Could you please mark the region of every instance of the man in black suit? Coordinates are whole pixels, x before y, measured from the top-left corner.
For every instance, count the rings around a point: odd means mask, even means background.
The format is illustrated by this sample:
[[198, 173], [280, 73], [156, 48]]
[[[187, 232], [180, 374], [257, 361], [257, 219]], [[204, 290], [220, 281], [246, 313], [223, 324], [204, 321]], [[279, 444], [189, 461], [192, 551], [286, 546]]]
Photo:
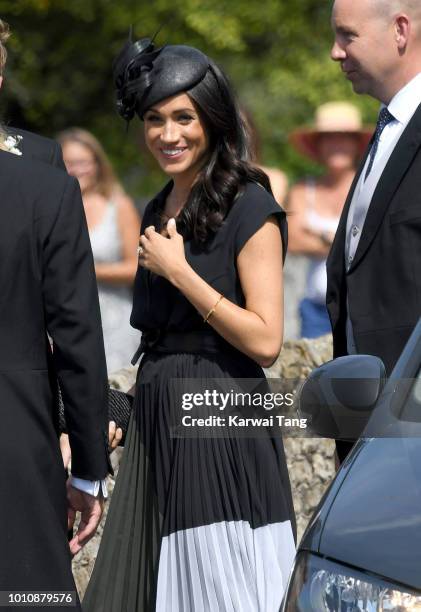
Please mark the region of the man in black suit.
[[[390, 373], [421, 313], [421, 3], [417, 0], [335, 0], [332, 15], [335, 40], [331, 53], [332, 59], [338, 61], [356, 93], [370, 95], [382, 103], [375, 134], [357, 173], [346, 202], [327, 263], [328, 282], [327, 305], [332, 325], [335, 357], [355, 353], [365, 353], [379, 356]], [[340, 460], [345, 457], [351, 445], [344, 443], [337, 443]]]
[[[109, 470], [107, 423], [107, 378], [94, 267], [79, 188], [76, 181], [63, 172], [31, 159], [0, 151], [0, 188], [2, 195], [0, 206], [0, 287], [0, 409], [3, 437], [0, 447], [0, 523], [4, 528], [0, 561], [0, 591], [75, 590], [71, 570], [69, 546], [67, 542], [67, 517], [72, 521], [77, 510], [82, 511], [82, 522], [71, 546], [74, 553], [93, 535], [101, 515], [102, 503], [99, 498], [69, 485], [67, 503], [65, 479], [56, 429], [56, 379], [60, 381], [72, 452], [72, 472], [75, 482], [95, 483], [105, 478]], [[47, 333], [54, 339], [54, 350], [51, 354]]]
[[[38, 160], [66, 171], [62, 155], [61, 145], [54, 140], [24, 130], [2, 125], [0, 131], [0, 148], [19, 156], [24, 156], [27, 161]], [[73, 538], [73, 525], [76, 509], [82, 510], [86, 505], [90, 506], [94, 503], [96, 516], [100, 517], [102, 510], [102, 503], [93, 502], [90, 496], [84, 494], [99, 494], [97, 482], [87, 482], [82, 479], [73, 476], [68, 484], [74, 485], [69, 488], [69, 525], [68, 538], [71, 542], [70, 546], [72, 554], [76, 554], [87, 540], [84, 531], [79, 530]], [[10, 35], [9, 25], [0, 19], [0, 89], [3, 83], [3, 75], [7, 59], [7, 50], [5, 44]], [[101, 485], [101, 494], [106, 491], [105, 481]], [[68, 441], [64, 447], [69, 448]], [[68, 473], [66, 469], [65, 473], [67, 478]], [[93, 532], [90, 527], [89, 533]]]
[[[3, 142], [2, 149], [15, 149], [15, 153], [43, 161], [59, 168], [65, 171], [61, 148], [59, 144], [54, 140], [18, 128], [14, 128], [10, 126], [1, 126], [0, 135]], [[0, 89], [3, 82], [3, 76], [7, 58], [7, 52], [5, 44], [10, 35], [9, 25], [0, 19]], [[3, 145], [6, 141], [6, 146]]]

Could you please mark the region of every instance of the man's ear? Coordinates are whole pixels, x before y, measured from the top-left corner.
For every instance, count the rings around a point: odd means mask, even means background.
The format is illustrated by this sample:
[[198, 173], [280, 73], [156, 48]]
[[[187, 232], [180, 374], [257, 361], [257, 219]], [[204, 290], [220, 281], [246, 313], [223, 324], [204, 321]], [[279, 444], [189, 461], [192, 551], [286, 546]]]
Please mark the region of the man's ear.
[[0, 88], [1, 88], [3, 81], [3, 76], [0, 76]]
[[407, 15], [401, 14], [396, 18], [395, 25], [395, 37], [398, 48], [402, 51], [406, 49], [411, 31], [411, 24], [410, 20]]

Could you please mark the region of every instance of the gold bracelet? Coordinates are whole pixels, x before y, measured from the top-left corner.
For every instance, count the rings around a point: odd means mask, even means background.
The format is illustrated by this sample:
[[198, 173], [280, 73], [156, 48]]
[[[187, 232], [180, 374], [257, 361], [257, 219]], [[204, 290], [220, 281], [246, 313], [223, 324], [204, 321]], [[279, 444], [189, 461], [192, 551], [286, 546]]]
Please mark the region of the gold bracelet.
[[208, 322], [211, 316], [212, 316], [216, 309], [219, 304], [224, 297], [221, 293], [217, 301], [214, 306], [210, 309], [203, 321], [206, 323]]

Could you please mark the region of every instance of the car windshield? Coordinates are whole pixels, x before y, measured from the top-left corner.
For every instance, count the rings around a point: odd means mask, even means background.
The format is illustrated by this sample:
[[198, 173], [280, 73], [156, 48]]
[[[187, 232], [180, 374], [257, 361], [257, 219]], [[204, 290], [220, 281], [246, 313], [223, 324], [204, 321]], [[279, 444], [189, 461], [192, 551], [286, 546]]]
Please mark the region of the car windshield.
[[401, 410], [397, 414], [398, 418], [403, 421], [407, 421], [421, 423], [421, 367], [415, 380], [411, 381], [410, 389], [406, 399], [402, 404]]
[[421, 368], [419, 368], [415, 378], [407, 379], [399, 379], [389, 380], [371, 416], [362, 436], [367, 438], [386, 437], [421, 438]]

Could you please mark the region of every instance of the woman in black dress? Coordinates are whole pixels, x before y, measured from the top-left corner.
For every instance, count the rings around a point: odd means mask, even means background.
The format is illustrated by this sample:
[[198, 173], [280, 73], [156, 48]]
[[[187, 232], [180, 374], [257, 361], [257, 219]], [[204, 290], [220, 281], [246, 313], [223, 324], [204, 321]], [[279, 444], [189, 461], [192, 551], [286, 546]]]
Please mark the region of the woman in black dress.
[[[125, 46], [115, 64], [119, 111], [129, 121], [136, 112], [144, 123], [146, 145], [171, 180], [147, 206], [143, 220], [131, 324], [144, 332], [134, 406], [122, 461], [93, 575], [84, 602], [85, 611], [134, 612], [157, 610], [161, 612], [276, 612], [279, 608], [294, 555], [294, 520], [289, 481], [281, 437], [262, 429], [256, 437], [241, 436], [232, 431], [200, 433], [180, 426], [183, 415], [195, 416], [195, 410], [183, 411], [178, 382], [185, 391], [197, 391], [201, 380], [226, 380], [225, 389], [238, 388], [238, 379], [265, 379], [261, 366], [268, 366], [276, 359], [283, 339], [282, 255], [286, 248], [286, 215], [272, 197], [267, 175], [247, 163], [247, 136], [229, 84], [219, 68], [206, 56], [192, 47], [172, 46], [155, 49], [149, 38]], [[209, 408], [209, 414], [222, 414], [216, 406]]]

